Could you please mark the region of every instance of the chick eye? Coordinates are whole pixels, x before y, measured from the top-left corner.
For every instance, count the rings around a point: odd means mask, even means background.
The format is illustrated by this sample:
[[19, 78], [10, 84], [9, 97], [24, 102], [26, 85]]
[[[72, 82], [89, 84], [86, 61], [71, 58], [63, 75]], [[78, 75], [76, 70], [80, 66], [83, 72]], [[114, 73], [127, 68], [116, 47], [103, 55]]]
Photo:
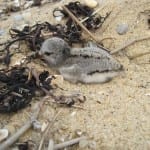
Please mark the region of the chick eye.
[[50, 52], [45, 52], [44, 54], [48, 56], [52, 55], [54, 53]]

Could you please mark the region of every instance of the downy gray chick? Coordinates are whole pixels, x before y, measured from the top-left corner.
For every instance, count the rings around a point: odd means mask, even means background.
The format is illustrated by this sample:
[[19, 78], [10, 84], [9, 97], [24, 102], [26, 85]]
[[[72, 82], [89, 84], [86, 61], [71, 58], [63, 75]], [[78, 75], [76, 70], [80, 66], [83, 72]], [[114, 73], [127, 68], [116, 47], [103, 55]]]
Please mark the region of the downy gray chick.
[[102, 83], [110, 81], [111, 79], [117, 75], [119, 71], [123, 68], [121, 64], [112, 57], [109, 53], [102, 49], [95, 46], [96, 47], [75, 48], [70, 48], [68, 44], [62, 39], [55, 37], [54, 37], [44, 41], [44, 42], [39, 53], [43, 56], [44, 60], [46, 60], [50, 67], [52, 67], [55, 69], [67, 80], [74, 83], [80, 82], [85, 83]]

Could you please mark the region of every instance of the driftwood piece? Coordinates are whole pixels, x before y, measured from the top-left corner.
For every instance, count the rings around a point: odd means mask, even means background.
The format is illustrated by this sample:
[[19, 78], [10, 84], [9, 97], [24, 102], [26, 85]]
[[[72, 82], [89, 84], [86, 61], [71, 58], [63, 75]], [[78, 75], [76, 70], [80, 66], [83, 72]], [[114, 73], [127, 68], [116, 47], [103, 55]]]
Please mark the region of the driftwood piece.
[[50, 121], [46, 128], [42, 137], [40, 143], [38, 150], [42, 150], [42, 147], [46, 136], [48, 132], [49, 131], [51, 126], [52, 126], [54, 122], [61, 112], [60, 110], [55, 116], [51, 122]]
[[40, 102], [37, 106], [34, 111], [35, 111], [29, 120], [30, 121], [27, 121], [23, 127], [22, 127], [13, 135], [1, 144], [0, 145], [0, 150], [5, 150], [9, 147], [15, 142], [19, 139], [19, 137], [23, 135], [28, 129], [32, 127], [32, 124], [37, 118], [41, 109], [41, 105], [42, 106], [44, 101]]

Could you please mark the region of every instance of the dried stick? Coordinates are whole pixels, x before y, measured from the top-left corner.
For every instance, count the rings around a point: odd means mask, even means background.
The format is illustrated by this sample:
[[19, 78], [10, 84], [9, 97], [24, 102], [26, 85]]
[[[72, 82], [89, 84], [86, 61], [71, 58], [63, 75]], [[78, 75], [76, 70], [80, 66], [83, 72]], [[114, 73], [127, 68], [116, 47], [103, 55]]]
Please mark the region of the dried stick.
[[54, 142], [51, 138], [49, 141], [48, 150], [54, 150]]
[[87, 33], [88, 33], [88, 34], [91, 38], [97, 42], [97, 40], [91, 32], [75, 17], [77, 16], [73, 16], [75, 15], [71, 12], [70, 12], [68, 8], [64, 6], [61, 7], [68, 13], [68, 14], [71, 18], [72, 19], [78, 24], [79, 24], [82, 29]]
[[128, 56], [130, 60], [131, 58], [131, 60], [136, 58], [139, 57], [149, 54], [150, 54], [150, 50], [149, 52], [141, 53], [134, 56]]
[[83, 136], [83, 137], [76, 138], [62, 143], [54, 145], [54, 150], [57, 150], [65, 148], [65, 147], [73, 145], [78, 143], [82, 140], [87, 138]]
[[146, 37], [144, 37], [130, 41], [130, 42], [119, 48], [110, 52], [110, 54], [114, 54], [119, 52], [120, 51], [133, 44], [137, 42], [145, 40], [150, 39], [150, 36]]
[[54, 122], [58, 116], [61, 112], [60, 110], [55, 116], [52, 121], [53, 122], [49, 122], [49, 124], [48, 124], [46, 129], [45, 130], [41, 140], [40, 143], [38, 150], [42, 150], [43, 142], [44, 144], [45, 137], [47, 134], [47, 133], [49, 130], [51, 126]]
[[[108, 3], [107, 3], [101, 7], [93, 12], [91, 15], [92, 17], [94, 15], [103, 9]], [[91, 17], [88, 17], [84, 18], [84, 19], [80, 21], [82, 23], [86, 21], [86, 20], [90, 18]]]
[[42, 105], [44, 101], [40, 102], [36, 108], [34, 114], [33, 112], [33, 116], [31, 116], [30, 120], [26, 122], [26, 124], [22, 127], [13, 135], [4, 142], [1, 144], [0, 145], [0, 150], [5, 150], [10, 146], [16, 141], [17, 141], [19, 137], [25, 133], [28, 129], [32, 127], [32, 124], [35, 119], [37, 119], [39, 113]]

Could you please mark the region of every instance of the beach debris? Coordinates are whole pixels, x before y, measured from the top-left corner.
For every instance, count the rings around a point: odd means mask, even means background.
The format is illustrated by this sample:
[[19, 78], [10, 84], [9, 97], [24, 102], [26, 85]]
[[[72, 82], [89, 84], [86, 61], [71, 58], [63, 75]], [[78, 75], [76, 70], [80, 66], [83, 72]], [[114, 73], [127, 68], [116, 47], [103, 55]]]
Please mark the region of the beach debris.
[[33, 122], [33, 129], [39, 131], [40, 131], [42, 126], [40, 122], [36, 120]]
[[48, 150], [54, 150], [54, 142], [51, 138], [49, 141], [48, 148]]
[[78, 94], [73, 94], [71, 95], [63, 95], [57, 96], [51, 95], [54, 101], [52, 102], [56, 102], [58, 104], [63, 105], [68, 107], [72, 107], [84, 109], [80, 106], [79, 105], [79, 104], [85, 102], [86, 101], [86, 97], [82, 95]]
[[76, 129], [75, 133], [76, 133], [77, 136], [79, 136], [83, 135], [83, 131], [80, 129]]
[[128, 24], [122, 23], [123, 24], [119, 24], [116, 29], [116, 32], [121, 35], [125, 34], [128, 30], [129, 26], [128, 28]]
[[99, 3], [95, 0], [84, 0], [85, 4], [86, 5], [91, 8], [95, 8], [98, 4]]
[[[111, 51], [110, 54], [114, 54], [120, 52], [122, 50], [123, 50], [133, 44], [137, 42], [150, 39], [150, 36], [144, 36], [146, 37], [142, 37], [135, 39], [130, 40], [132, 41], [122, 42], [126, 44], [122, 44], [124, 45], [122, 46], [117, 49]], [[146, 54], [150, 53], [150, 52], [147, 53], [146, 51]]]
[[33, 6], [40, 6], [41, 5], [41, 1], [43, 0], [33, 0]]
[[0, 129], [0, 142], [1, 142], [7, 138], [9, 133], [7, 129]]
[[39, 145], [38, 150], [42, 150], [43, 144], [47, 135], [50, 131], [52, 127], [52, 125], [53, 125], [55, 121], [62, 112], [61, 109], [60, 112], [59, 110], [57, 114], [56, 112], [56, 114], [52, 119], [52, 120], [48, 122], [48, 124], [45, 129], [41, 138], [40, 144]]
[[35, 150], [37, 147], [34, 141], [30, 140], [20, 143], [16, 143], [17, 146], [19, 150]]
[[20, 5], [20, 4], [19, 0], [14, 0], [10, 2], [6, 2], [5, 6], [2, 10], [4, 14], [9, 14], [11, 12], [16, 12], [21, 10]]
[[33, 108], [32, 107], [32, 112], [31, 116], [28, 121], [26, 121], [24, 125], [14, 134], [5, 141], [4, 142], [0, 144], [0, 150], [4, 150], [8, 149], [11, 145], [19, 139], [19, 137], [23, 135], [27, 130], [31, 128], [33, 123], [38, 117], [40, 111], [44, 103], [45, 99], [42, 100], [44, 101], [41, 101], [35, 104]]
[[87, 139], [86, 138], [85, 136], [82, 136], [74, 139], [72, 139], [68, 141], [66, 141], [62, 143], [54, 145], [54, 150], [57, 150], [65, 148], [71, 146], [75, 144], [78, 144], [78, 142], [80, 146], [80, 142]]
[[33, 68], [31, 69], [27, 67], [14, 67], [8, 70], [4, 70], [0, 71], [0, 113], [6, 113], [15, 112], [19, 110], [20, 109], [24, 108], [29, 105], [29, 104], [34, 96], [35, 98], [35, 91], [40, 90], [44, 92], [45, 94], [49, 92], [48, 91], [52, 89], [52, 86], [50, 85], [52, 78], [50, 78], [47, 80], [48, 75], [49, 77], [49, 73], [48, 71], [44, 71], [40, 73], [39, 73], [34, 69]]

